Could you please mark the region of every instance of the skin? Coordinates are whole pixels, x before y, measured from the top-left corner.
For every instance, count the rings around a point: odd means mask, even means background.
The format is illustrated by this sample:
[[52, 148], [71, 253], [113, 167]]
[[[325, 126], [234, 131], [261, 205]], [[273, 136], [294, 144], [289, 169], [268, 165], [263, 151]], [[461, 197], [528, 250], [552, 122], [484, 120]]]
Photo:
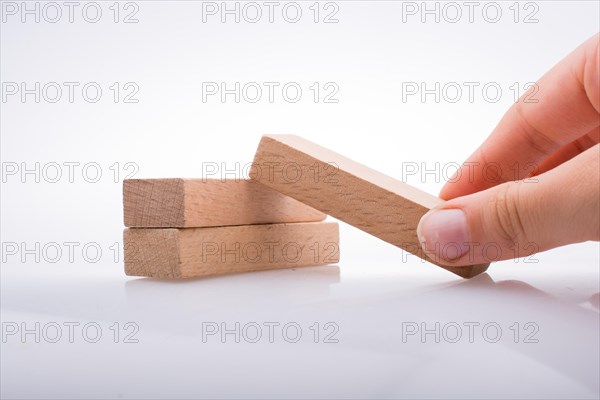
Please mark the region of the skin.
[[[530, 93], [526, 94], [508, 110], [492, 133], [461, 167], [460, 179], [446, 183], [439, 196], [448, 201], [439, 209], [461, 209], [466, 215], [469, 241], [481, 244], [492, 243], [501, 250], [500, 254], [481, 251], [481, 246], [475, 246], [467, 253], [450, 261], [427, 246], [423, 249], [444, 264], [457, 266], [522, 257], [563, 245], [591, 240], [600, 241], [600, 35], [596, 34], [581, 45], [544, 75], [537, 83], [536, 102], [525, 102]], [[419, 227], [419, 236], [424, 230], [424, 221], [435, 209], [424, 216]], [[490, 177], [490, 171], [501, 171], [496, 177]], [[494, 169], [487, 169], [487, 179], [484, 169], [493, 163]]]

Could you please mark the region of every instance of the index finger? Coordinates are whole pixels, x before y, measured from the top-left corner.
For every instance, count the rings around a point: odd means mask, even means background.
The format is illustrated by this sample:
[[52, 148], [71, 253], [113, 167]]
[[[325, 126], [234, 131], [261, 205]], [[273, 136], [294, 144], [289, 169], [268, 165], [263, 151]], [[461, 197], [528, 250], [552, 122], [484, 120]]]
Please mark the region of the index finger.
[[[562, 147], [585, 135], [600, 125], [600, 84], [599, 51], [600, 35], [596, 34], [581, 45], [550, 70], [525, 94], [508, 110], [490, 136], [468, 159], [450, 182], [443, 187], [440, 197], [448, 199], [477, 192], [507, 181], [525, 178], [533, 172], [534, 168]], [[533, 89], [538, 91], [535, 95], [536, 102], [525, 101]]]

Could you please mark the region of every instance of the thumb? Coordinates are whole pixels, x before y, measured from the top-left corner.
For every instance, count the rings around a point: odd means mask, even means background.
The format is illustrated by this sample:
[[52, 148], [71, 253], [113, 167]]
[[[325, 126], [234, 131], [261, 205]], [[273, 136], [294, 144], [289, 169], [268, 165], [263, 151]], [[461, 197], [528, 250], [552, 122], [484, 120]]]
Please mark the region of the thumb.
[[522, 257], [563, 245], [590, 240], [600, 240], [600, 145], [596, 145], [558, 167], [536, 177], [521, 181], [505, 183], [483, 191], [451, 200], [425, 214], [418, 225], [417, 233], [423, 249], [433, 260], [446, 265], [461, 266]]

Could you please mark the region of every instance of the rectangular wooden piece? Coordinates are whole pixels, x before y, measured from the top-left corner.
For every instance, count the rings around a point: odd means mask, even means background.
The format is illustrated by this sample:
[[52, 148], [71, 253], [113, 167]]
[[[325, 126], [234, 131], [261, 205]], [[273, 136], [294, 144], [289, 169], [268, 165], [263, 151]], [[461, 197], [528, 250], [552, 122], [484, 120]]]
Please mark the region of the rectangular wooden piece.
[[130, 179], [124, 181], [123, 190], [124, 222], [126, 227], [149, 228], [169, 228], [202, 227], [256, 224], [321, 221], [325, 218], [324, 214], [298, 201], [250, 180], [238, 179], [227, 180], [215, 179], [175, 179]]
[[179, 228], [153, 229], [128, 228], [124, 230], [125, 264], [125, 274], [132, 276], [141, 276], [161, 278], [187, 278], [255, 271], [330, 264], [339, 262], [339, 228], [336, 222], [308, 222], [302, 223], [252, 225], [178, 229]]
[[442, 265], [427, 256], [420, 246], [416, 231], [420, 218], [433, 207], [443, 204], [443, 200], [302, 138], [294, 135], [264, 135], [260, 143], [254, 159], [254, 169], [251, 178], [269, 187], [405, 250], [454, 273], [464, 278], [470, 278], [484, 272], [490, 264], [482, 264], [463, 267], [451, 267]]

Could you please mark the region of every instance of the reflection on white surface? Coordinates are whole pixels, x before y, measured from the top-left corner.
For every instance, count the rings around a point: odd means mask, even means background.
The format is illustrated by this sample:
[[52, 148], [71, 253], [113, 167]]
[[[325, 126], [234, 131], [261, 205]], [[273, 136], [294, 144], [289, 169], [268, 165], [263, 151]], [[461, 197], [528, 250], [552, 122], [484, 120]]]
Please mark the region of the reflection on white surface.
[[[66, 327], [58, 343], [49, 343], [42, 334], [39, 344], [31, 333], [24, 342], [18, 334], [7, 336], [2, 344], [2, 396], [8, 398], [327, 398], [597, 398], [599, 394], [599, 326], [597, 273], [593, 268], [577, 277], [558, 273], [548, 264], [549, 275], [543, 276], [543, 264], [530, 271], [494, 265], [489, 273], [470, 280], [460, 280], [434, 268], [410, 264], [400, 267], [345, 265], [262, 272], [184, 281], [124, 278], [120, 271], [73, 267], [67, 275], [39, 267], [2, 269], [2, 322], [25, 322], [29, 330], [39, 321], [41, 329], [52, 322], [98, 323], [103, 335], [96, 343], [87, 343], [79, 329], [75, 331], [73, 343], [68, 343]], [[547, 292], [520, 280], [496, 278], [513, 274], [554, 289]], [[127, 321], [140, 328], [130, 338], [140, 342], [125, 343]], [[115, 344], [114, 322], [119, 322], [119, 336]], [[222, 338], [221, 327], [231, 330]], [[287, 337], [281, 330], [288, 323]], [[423, 337], [422, 328], [431, 330]], [[236, 322], [239, 328], [236, 342]]]

